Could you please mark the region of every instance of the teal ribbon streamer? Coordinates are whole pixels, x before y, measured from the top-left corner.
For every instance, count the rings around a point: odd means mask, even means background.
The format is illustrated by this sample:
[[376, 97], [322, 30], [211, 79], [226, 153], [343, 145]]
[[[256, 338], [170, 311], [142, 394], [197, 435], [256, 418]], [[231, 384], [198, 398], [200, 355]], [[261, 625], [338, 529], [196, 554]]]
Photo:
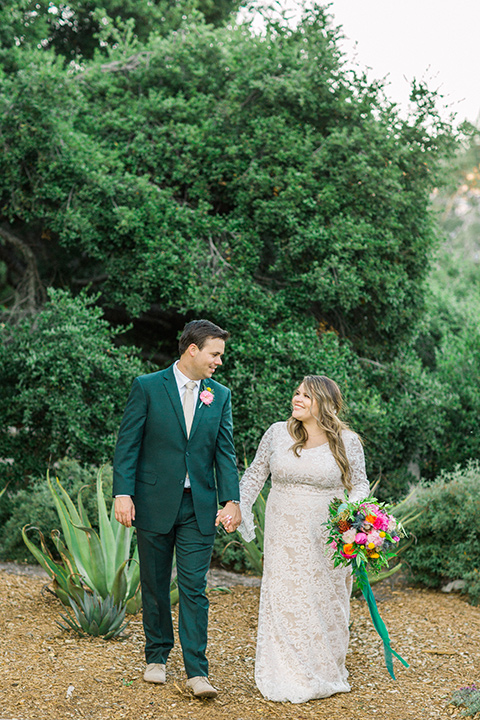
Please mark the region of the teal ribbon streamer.
[[376, 630], [383, 642], [386, 667], [392, 679], [396, 680], [393, 669], [393, 654], [407, 669], [410, 665], [397, 653], [391, 648], [389, 635], [386, 626], [379, 614], [375, 598], [370, 585], [363, 560], [360, 565], [352, 564], [352, 568], [357, 579], [359, 586], [368, 605], [373, 624]]

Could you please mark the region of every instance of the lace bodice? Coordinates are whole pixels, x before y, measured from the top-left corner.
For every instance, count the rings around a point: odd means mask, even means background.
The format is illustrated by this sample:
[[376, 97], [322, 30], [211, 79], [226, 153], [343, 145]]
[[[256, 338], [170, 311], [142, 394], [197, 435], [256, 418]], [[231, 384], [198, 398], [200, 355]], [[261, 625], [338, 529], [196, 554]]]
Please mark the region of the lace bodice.
[[[277, 422], [268, 429], [261, 440], [254, 460], [243, 476], [240, 485], [242, 521], [239, 531], [247, 541], [253, 540], [255, 536], [252, 507], [269, 474], [272, 479], [272, 487], [294, 488], [299, 486], [308, 487], [315, 491], [342, 498], [345, 490], [341, 477], [341, 472], [327, 443], [314, 448], [303, 449], [299, 458], [291, 450], [294, 441], [288, 431], [286, 422]], [[352, 474], [352, 489], [349, 494], [350, 501], [361, 500], [369, 495], [369, 486], [366, 475], [363, 448], [358, 436], [350, 430], [345, 430], [342, 435]]]

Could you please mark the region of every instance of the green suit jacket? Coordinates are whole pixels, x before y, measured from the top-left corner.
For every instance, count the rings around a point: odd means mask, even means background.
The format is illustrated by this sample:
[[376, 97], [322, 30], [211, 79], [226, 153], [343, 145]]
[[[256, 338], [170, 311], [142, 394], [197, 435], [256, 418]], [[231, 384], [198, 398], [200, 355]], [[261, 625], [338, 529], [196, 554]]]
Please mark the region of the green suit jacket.
[[[212, 379], [202, 381], [190, 434], [187, 439], [183, 410], [172, 366], [165, 370], [138, 377], [134, 380], [119, 431], [114, 460], [113, 495], [132, 495], [135, 506], [135, 525], [139, 528], [164, 534], [170, 531], [175, 521], [182, 499], [185, 476], [189, 475], [195, 512], [200, 532], [205, 535], [215, 533], [215, 520], [218, 504], [239, 499], [238, 473], [233, 442], [230, 390]], [[215, 398], [209, 406], [200, 401], [200, 392], [209, 387]]]

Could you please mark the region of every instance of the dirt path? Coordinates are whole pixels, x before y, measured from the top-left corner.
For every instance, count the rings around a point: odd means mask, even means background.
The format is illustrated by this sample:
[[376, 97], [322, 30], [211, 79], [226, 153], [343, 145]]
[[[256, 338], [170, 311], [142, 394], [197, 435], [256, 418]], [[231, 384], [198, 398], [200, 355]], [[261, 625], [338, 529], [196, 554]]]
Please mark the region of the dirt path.
[[169, 661], [166, 686], [159, 688], [143, 682], [143, 635], [140, 616], [133, 619], [130, 626], [131, 635], [127, 640], [107, 642], [93, 638], [83, 639], [60, 630], [55, 622], [62, 610], [60, 603], [49, 594], [41, 593], [46, 579], [33, 575], [16, 575], [0, 569], [0, 624], [2, 631], [0, 678], [0, 719], [5, 720], [66, 720], [70, 718], [101, 720], [128, 718], [132, 720], [252, 720], [256, 718], [295, 720], [314, 718], [321, 720], [419, 720], [429, 718], [460, 717], [460, 712], [447, 703], [453, 691], [480, 680], [480, 611], [458, 596], [408, 588], [396, 589], [384, 584], [375, 588], [381, 614], [389, 630], [393, 646], [410, 664], [408, 671], [395, 662], [396, 682], [390, 679], [385, 669], [380, 641], [373, 629], [365, 602], [359, 599], [352, 599], [351, 641], [347, 660], [353, 692], [300, 705], [266, 702], [257, 690], [253, 679], [256, 625], [259, 591], [258, 587], [235, 586], [228, 592], [211, 591], [209, 650], [211, 679], [222, 691], [215, 701], [197, 701], [184, 691], [185, 678], [178, 646], [174, 648]]

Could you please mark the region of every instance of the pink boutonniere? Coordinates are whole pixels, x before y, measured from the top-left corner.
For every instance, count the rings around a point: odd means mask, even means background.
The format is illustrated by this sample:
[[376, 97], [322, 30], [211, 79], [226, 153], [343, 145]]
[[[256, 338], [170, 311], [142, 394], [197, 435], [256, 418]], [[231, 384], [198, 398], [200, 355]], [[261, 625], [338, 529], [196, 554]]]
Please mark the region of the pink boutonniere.
[[214, 399], [214, 395], [210, 387], [205, 388], [200, 394], [200, 399], [202, 403], [208, 406], [212, 403]]

